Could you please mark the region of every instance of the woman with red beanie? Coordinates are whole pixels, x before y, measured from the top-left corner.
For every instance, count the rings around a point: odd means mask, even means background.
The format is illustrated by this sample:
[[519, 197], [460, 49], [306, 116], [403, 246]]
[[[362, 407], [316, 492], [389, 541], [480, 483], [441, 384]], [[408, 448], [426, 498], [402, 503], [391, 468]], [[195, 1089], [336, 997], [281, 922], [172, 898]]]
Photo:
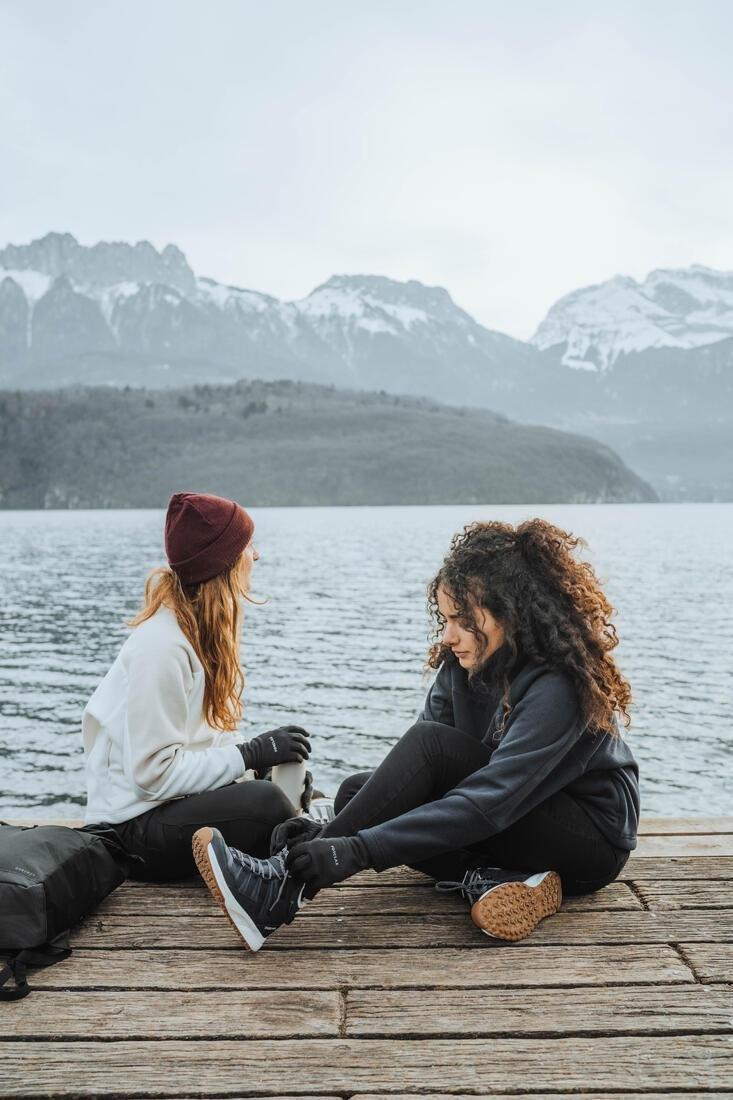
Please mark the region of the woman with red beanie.
[[230, 844], [266, 855], [273, 828], [298, 810], [275, 783], [257, 778], [273, 765], [307, 760], [310, 750], [308, 735], [300, 726], [287, 726], [245, 741], [236, 729], [242, 714], [243, 675], [239, 655], [243, 600], [248, 600], [252, 567], [259, 556], [252, 542], [254, 523], [246, 511], [235, 502], [207, 494], [176, 493], [169, 502], [165, 525], [165, 546], [169, 567], [157, 569], [147, 578], [143, 607], [129, 625], [134, 629], [84, 710], [82, 728], [86, 760], [88, 825], [111, 824], [133, 857], [133, 877], [156, 880], [180, 878], [195, 872], [190, 839], [200, 826], [214, 822]]

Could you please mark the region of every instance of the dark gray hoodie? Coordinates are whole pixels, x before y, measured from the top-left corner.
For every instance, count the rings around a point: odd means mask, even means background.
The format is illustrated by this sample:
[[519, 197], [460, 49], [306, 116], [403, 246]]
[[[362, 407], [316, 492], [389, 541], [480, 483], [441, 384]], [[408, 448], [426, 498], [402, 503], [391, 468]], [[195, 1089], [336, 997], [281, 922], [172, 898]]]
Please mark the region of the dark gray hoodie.
[[[532, 660], [519, 661], [510, 675], [511, 712], [502, 732], [500, 726], [502, 711], [498, 687], [470, 686], [467, 673], [451, 655], [442, 665], [426, 699], [420, 720], [439, 722], [454, 727], [481, 740], [491, 751], [489, 762], [440, 799], [415, 809], [398, 819], [421, 833], [435, 835], [438, 851], [467, 846], [502, 831], [561, 789], [578, 801], [602, 834], [615, 846], [629, 851], [635, 847], [639, 815], [638, 767], [626, 742], [610, 731], [594, 734], [585, 729], [575, 688], [569, 676]], [[390, 822], [360, 832], [378, 866], [390, 866]]]

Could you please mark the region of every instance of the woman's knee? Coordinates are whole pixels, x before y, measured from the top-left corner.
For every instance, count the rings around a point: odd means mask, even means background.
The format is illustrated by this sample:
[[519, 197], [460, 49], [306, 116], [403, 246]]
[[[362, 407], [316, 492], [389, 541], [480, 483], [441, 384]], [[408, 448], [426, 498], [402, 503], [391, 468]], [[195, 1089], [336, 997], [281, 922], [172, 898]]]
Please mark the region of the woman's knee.
[[258, 819], [273, 826], [293, 816], [297, 811], [285, 793], [277, 784], [267, 780], [249, 780], [238, 785], [243, 788], [242, 795], [242, 806], [243, 816]]
[[342, 810], [361, 789], [373, 773], [371, 770], [356, 773], [346, 778], [339, 787], [334, 800], [334, 811], [337, 815]]
[[403, 736], [402, 740], [430, 746], [443, 743], [447, 733], [455, 735], [456, 731], [454, 727], [432, 721], [420, 720], [410, 726]]
[[453, 727], [442, 723], [420, 720], [412, 725], [404, 734], [400, 743], [409, 753], [411, 758], [421, 758], [434, 763], [441, 762], [454, 754], [462, 738], [468, 735], [462, 734]]

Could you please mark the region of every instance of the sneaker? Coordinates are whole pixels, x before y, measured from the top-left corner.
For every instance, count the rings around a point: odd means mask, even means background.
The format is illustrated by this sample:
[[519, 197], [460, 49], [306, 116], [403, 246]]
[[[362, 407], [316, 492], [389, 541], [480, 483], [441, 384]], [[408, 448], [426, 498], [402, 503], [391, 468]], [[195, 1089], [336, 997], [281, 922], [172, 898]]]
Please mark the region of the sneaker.
[[284, 924], [292, 921], [303, 903], [302, 896], [304, 885], [292, 878], [286, 868], [285, 849], [266, 859], [258, 859], [227, 845], [218, 829], [205, 827], [196, 831], [192, 840], [193, 854], [197, 867], [213, 896], [248, 949], [258, 952], [267, 937]]
[[487, 935], [500, 940], [518, 941], [528, 936], [542, 919], [557, 912], [563, 902], [560, 876], [554, 870], [530, 874], [494, 868], [480, 867], [467, 871], [461, 882], [436, 882], [436, 890], [459, 890], [470, 904], [472, 921]]

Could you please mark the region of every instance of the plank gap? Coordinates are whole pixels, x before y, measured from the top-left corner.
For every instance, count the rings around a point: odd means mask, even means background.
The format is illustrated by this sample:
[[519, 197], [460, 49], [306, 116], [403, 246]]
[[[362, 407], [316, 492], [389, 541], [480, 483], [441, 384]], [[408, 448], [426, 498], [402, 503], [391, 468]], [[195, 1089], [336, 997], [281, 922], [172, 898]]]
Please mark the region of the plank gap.
[[636, 882], [632, 879], [627, 879], [626, 884], [629, 889], [637, 899], [643, 910], [650, 911], [650, 907]]
[[[16, 1036], [4, 1034], [1, 1042], [20, 1046], [49, 1041], [61, 1046], [88, 1044], [103, 1046], [128, 1042], [151, 1042], [162, 1047], [174, 1043], [201, 1044], [214, 1042], [235, 1045], [253, 1041], [249, 1033], [229, 1030], [221, 1034], [186, 1034], [183, 1029], [176, 1035], [151, 1037], [149, 1030], [137, 1034], [131, 1033], [124, 1036], [99, 1036], [91, 1034], [50, 1038], [48, 1032]], [[375, 1041], [389, 1041], [397, 1046], [404, 1041], [428, 1045], [437, 1041], [478, 1041], [486, 1039], [519, 1040], [525, 1041], [530, 1037], [526, 1031], [516, 1028], [487, 1031], [454, 1031], [447, 1029], [438, 1035], [426, 1035], [422, 1032], [395, 1031], [357, 1033], [352, 1031], [346, 1036], [332, 1037], [360, 1043]], [[731, 1036], [731, 1027], [657, 1029], [641, 1027], [613, 1031], [613, 1038], [674, 1038], [699, 1036], [710, 1037]], [[531, 1033], [531, 1040], [550, 1041], [599, 1038], [598, 1031], [579, 1028], [556, 1031], [537, 1031]], [[256, 1041], [265, 1041], [275, 1045], [281, 1042], [299, 1042], [313, 1039], [312, 1033], [296, 1032], [279, 1034], [275, 1037], [258, 1036]], [[322, 1037], [322, 1041], [327, 1041], [329, 1037]]]
[[349, 987], [343, 987], [339, 989], [339, 1009], [338, 1032], [339, 1038], [346, 1038], [347, 1034], [348, 1006]]
[[691, 960], [685, 948], [680, 943], [671, 943], [670, 945], [674, 951], [676, 951], [684, 965], [688, 967], [692, 974], [695, 982], [699, 984], [703, 984], [702, 979], [695, 966]]

